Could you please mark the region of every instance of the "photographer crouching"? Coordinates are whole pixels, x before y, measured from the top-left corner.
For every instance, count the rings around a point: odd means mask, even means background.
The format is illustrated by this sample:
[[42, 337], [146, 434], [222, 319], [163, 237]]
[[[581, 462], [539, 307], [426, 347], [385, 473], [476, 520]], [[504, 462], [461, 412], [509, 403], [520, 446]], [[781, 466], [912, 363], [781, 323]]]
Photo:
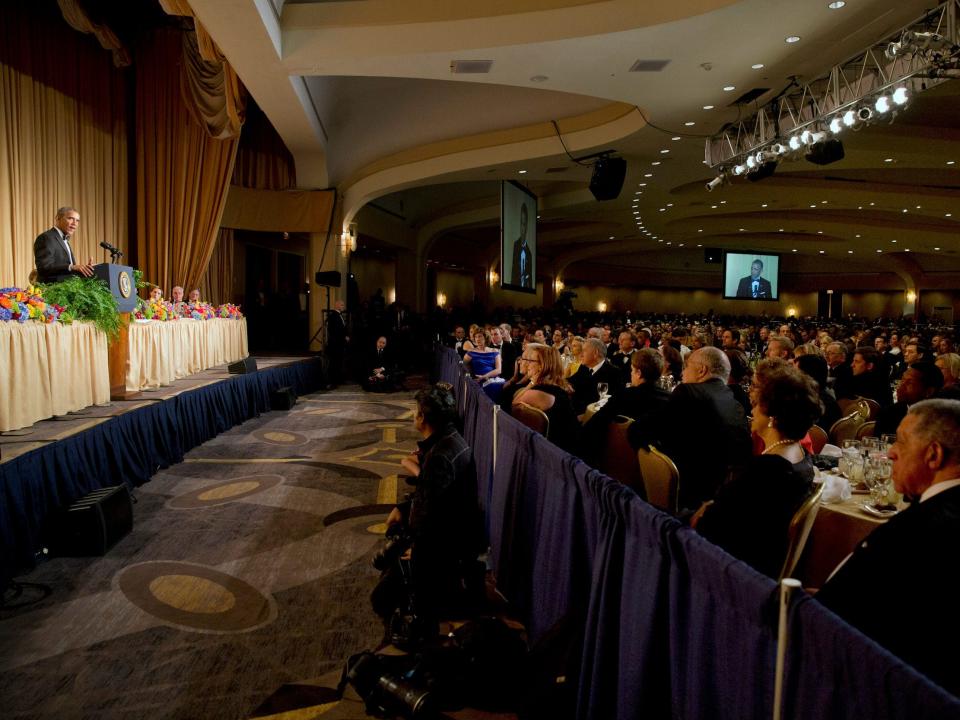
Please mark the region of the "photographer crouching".
[[483, 601], [484, 567], [476, 558], [486, 547], [481, 513], [478, 506], [476, 473], [471, 449], [455, 428], [456, 403], [448, 385], [439, 384], [416, 393], [415, 429], [422, 435], [418, 451], [404, 460], [402, 465], [412, 474], [408, 482], [415, 487], [405, 501], [392, 510], [387, 519], [387, 543], [373, 561], [382, 576], [371, 597], [374, 611], [384, 620], [389, 640], [399, 646], [410, 646], [437, 636], [440, 616], [450, 613], [461, 613]]

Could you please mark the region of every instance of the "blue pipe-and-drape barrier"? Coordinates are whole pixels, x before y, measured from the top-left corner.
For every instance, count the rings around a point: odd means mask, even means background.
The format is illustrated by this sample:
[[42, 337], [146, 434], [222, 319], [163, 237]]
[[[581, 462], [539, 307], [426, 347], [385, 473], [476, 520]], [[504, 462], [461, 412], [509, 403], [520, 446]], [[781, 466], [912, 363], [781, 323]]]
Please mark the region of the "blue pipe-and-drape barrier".
[[[477, 458], [480, 501], [487, 514], [491, 560], [498, 588], [524, 620], [534, 644], [561, 619], [573, 617], [580, 623], [577, 715], [578, 719], [699, 718], [740, 720], [773, 717], [778, 598], [777, 583], [719, 549], [673, 518], [647, 504], [632, 491], [572, 457], [503, 413], [496, 414], [496, 457], [493, 463], [495, 409], [476, 382], [467, 381], [455, 351], [441, 348], [437, 363], [440, 379], [455, 386], [465, 434]], [[808, 597], [802, 595], [791, 605], [782, 717], [818, 720], [960, 718], [960, 702]], [[891, 608], [891, 622], [906, 621], [896, 617], [901, 608]]]
[[42, 542], [45, 521], [56, 511], [94, 490], [123, 483], [132, 488], [146, 483], [158, 470], [180, 462], [188, 451], [223, 432], [270, 409], [270, 392], [290, 385], [299, 396], [321, 388], [323, 377], [321, 361], [314, 359], [230, 378], [109, 419], [88, 430], [26, 453], [0, 465], [0, 579], [31, 567]]

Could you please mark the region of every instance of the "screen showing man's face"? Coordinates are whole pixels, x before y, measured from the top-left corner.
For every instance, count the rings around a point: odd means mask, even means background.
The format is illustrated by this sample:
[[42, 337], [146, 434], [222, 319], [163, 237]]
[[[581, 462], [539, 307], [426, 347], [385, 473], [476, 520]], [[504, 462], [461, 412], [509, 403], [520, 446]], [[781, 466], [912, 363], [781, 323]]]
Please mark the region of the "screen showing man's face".
[[762, 272], [763, 267], [762, 263], [754, 261], [751, 267], [751, 277], [754, 279], [758, 279]]

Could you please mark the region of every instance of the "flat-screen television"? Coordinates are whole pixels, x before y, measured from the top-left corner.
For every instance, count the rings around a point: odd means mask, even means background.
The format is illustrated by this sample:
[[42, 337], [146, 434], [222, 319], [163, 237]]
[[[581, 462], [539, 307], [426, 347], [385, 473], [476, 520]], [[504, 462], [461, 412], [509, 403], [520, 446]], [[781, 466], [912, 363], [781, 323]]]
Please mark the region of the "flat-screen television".
[[723, 295], [724, 299], [775, 300], [779, 299], [779, 269], [780, 255], [761, 252], [725, 252], [724, 257], [724, 276]]
[[501, 189], [501, 288], [532, 293], [536, 293], [536, 274], [537, 252], [536, 224], [538, 202], [535, 195], [514, 181], [502, 181]]

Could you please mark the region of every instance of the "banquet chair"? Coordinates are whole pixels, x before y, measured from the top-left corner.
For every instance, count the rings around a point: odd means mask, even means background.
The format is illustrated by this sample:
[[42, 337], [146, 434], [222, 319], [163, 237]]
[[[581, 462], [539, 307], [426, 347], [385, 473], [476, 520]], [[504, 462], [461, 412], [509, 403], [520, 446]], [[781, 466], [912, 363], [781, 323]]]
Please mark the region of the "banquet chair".
[[848, 415], [836, 421], [831, 427], [829, 432], [830, 442], [838, 446], [842, 446], [843, 440], [850, 439], [856, 439], [856, 433], [859, 428], [865, 421], [859, 410], [855, 410]]
[[513, 405], [511, 415], [525, 426], [549, 439], [549, 432], [550, 422], [548, 416], [541, 410], [523, 402], [520, 402]]
[[817, 515], [824, 486], [820, 484], [804, 501], [794, 514], [788, 529], [788, 547], [786, 557], [780, 573], [779, 580], [790, 577], [796, 568], [802, 554]]
[[856, 439], [861, 440], [866, 437], [873, 437], [875, 434], [876, 421], [869, 421], [862, 424], [856, 431]]
[[865, 398], [861, 396], [853, 398], [843, 398], [836, 400], [843, 416], [847, 416], [855, 412], [859, 413], [864, 421], [875, 419], [876, 415], [879, 411], [880, 407], [877, 402], [869, 398]]
[[817, 425], [812, 425], [808, 432], [811, 442], [812, 449], [814, 454], [819, 454], [822, 450], [824, 446], [828, 441], [828, 435], [824, 429]]
[[678, 509], [679, 471], [673, 461], [667, 456], [654, 447], [637, 450], [641, 480], [647, 501], [654, 506], [671, 513], [676, 513]]
[[637, 456], [627, 439], [628, 430], [633, 420], [625, 416], [619, 415], [609, 424], [602, 449], [597, 461], [597, 469], [626, 486], [632, 489], [642, 496], [644, 492]]

